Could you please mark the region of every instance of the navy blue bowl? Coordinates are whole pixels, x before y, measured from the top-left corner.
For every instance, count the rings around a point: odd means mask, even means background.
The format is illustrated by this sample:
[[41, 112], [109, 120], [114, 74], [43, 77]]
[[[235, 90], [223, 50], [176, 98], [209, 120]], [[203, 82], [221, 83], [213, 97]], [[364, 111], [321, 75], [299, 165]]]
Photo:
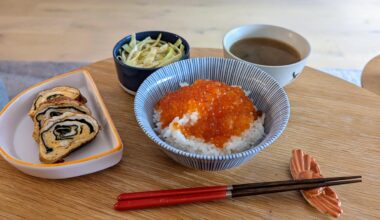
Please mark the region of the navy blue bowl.
[[[113, 56], [120, 84], [124, 90], [131, 94], [135, 94], [139, 87], [146, 78], [154, 72], [161, 67], [157, 68], [143, 68], [133, 67], [125, 64], [116, 58], [119, 54], [119, 50], [124, 44], [129, 43], [131, 39], [131, 34], [122, 39], [117, 43], [113, 49]], [[180, 37], [184, 46], [184, 54], [181, 60], [190, 58], [190, 47], [187, 41], [182, 37], [173, 33], [162, 31], [146, 31], [142, 32], [136, 33], [136, 40], [140, 41], [150, 36], [151, 38], [156, 39], [160, 33], [162, 34], [161, 39], [164, 41], [169, 42], [174, 44]]]

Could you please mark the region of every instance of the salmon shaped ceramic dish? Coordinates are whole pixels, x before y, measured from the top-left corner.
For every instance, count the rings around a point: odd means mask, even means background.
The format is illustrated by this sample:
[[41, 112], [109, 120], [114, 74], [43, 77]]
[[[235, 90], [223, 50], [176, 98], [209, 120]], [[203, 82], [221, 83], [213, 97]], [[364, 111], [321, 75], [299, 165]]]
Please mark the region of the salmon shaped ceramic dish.
[[[327, 214], [336, 218], [340, 216], [343, 212], [341, 206], [341, 202], [338, 197], [337, 193], [330, 187], [321, 187], [314, 189], [301, 191], [302, 195], [308, 202], [311, 205], [321, 212]], [[293, 179], [297, 180], [302, 179], [306, 179], [321, 178], [323, 177], [320, 170], [319, 166], [317, 162], [313, 157], [299, 149], [292, 150], [292, 156], [290, 164], [290, 169]]]
[[[116, 164], [122, 159], [123, 148], [121, 140], [107, 109], [93, 80], [89, 72], [83, 70], [79, 70], [57, 76], [37, 84], [22, 92], [7, 104], [0, 113], [0, 153], [5, 160], [24, 173], [37, 177], [53, 179], [60, 179], [74, 177], [100, 171]], [[39, 155], [39, 148], [37, 143], [33, 138], [33, 133], [34, 127], [33, 122], [28, 113], [37, 95], [42, 91], [63, 86], [69, 86], [78, 89], [82, 95], [88, 99], [86, 105], [91, 112], [94, 119], [98, 122], [100, 129], [95, 139], [63, 158], [65, 160], [49, 164], [41, 162]]]

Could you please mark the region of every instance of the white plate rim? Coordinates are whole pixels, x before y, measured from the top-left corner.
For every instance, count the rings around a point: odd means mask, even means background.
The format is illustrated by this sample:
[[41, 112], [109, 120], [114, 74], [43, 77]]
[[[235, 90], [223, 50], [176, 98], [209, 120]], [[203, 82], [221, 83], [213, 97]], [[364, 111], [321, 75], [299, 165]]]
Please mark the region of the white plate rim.
[[123, 150], [123, 143], [106, 106], [105, 107], [104, 101], [89, 71], [82, 69], [78, 69], [65, 73], [61, 74], [51, 78], [45, 80], [33, 85], [20, 93], [13, 98], [0, 112], [0, 118], [6, 113], [8, 108], [14, 103], [18, 100], [18, 98], [25, 94], [34, 88], [52, 81], [58, 80], [67, 76], [80, 73], [84, 75], [93, 88], [95, 97], [98, 99], [101, 111], [104, 115], [111, 128], [112, 134], [115, 138], [117, 143], [113, 149], [94, 155], [76, 160], [53, 164], [33, 163], [27, 162], [16, 158], [10, 155], [0, 145], [0, 155], [7, 161], [25, 167], [30, 167], [37, 168], [35, 167], [46, 168], [61, 167], [78, 164], [84, 163], [90, 161], [110, 155], [119, 151]]

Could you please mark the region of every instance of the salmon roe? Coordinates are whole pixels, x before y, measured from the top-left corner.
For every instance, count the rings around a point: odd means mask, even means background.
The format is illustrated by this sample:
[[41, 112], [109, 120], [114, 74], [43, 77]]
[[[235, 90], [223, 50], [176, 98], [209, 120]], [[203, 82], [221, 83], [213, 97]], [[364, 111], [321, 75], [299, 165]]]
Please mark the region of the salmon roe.
[[181, 118], [188, 113], [198, 112], [198, 120], [194, 123], [188, 123], [184, 125], [175, 124], [175, 127], [180, 129], [183, 134], [187, 137], [194, 137], [202, 139], [207, 143], [211, 143], [220, 148], [233, 136], [239, 136], [250, 127], [251, 123], [259, 117], [261, 113], [257, 112], [252, 101], [247, 97], [242, 89], [238, 87], [229, 86], [221, 82], [209, 80], [197, 80], [192, 85], [183, 87], [164, 96], [156, 105], [156, 109], [160, 114], [160, 121], [162, 124], [162, 129], [166, 127], [177, 117]]

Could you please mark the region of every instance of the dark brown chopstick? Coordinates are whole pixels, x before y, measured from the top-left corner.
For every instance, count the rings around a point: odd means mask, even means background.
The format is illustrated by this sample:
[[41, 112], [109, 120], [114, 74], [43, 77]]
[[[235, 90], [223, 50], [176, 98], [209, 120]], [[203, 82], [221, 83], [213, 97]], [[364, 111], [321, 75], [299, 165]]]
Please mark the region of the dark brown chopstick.
[[163, 206], [182, 204], [194, 202], [219, 200], [229, 198], [272, 193], [283, 192], [295, 190], [304, 190], [328, 186], [339, 185], [361, 182], [361, 176], [350, 176], [348, 177], [339, 177], [299, 180], [295, 180], [257, 183], [227, 186], [220, 186], [204, 187], [157, 191], [132, 193], [128, 194], [121, 194], [118, 198], [119, 201], [115, 204], [114, 208], [117, 210], [124, 210]]
[[361, 178], [356, 180], [352, 180], [336, 181], [317, 183], [299, 183], [292, 185], [288, 185], [271, 187], [267, 187], [263, 188], [264, 187], [246, 189], [242, 190], [233, 190], [231, 193], [231, 197], [238, 197], [256, 195], [274, 193], [280, 192], [284, 192], [298, 190], [306, 190], [329, 186], [341, 185], [361, 182]]
[[265, 187], [274, 186], [282, 186], [291, 185], [299, 183], [306, 183], [304, 184], [311, 183], [321, 183], [331, 181], [347, 180], [352, 179], [356, 179], [363, 178], [360, 176], [344, 176], [342, 177], [334, 177], [320, 178], [310, 179], [296, 180], [276, 181], [268, 182], [250, 183], [246, 184], [232, 185], [233, 189], [236, 190]]

